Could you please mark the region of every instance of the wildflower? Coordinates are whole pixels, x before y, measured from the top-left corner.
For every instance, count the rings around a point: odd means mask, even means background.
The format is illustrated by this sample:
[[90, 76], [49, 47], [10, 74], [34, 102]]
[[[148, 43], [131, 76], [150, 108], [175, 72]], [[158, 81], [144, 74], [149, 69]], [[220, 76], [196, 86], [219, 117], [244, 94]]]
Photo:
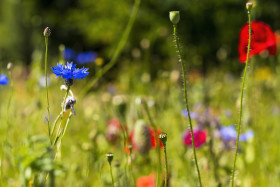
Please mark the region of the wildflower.
[[89, 68], [84, 68], [84, 67], [80, 69], [81, 68], [76, 68], [76, 64], [73, 64], [73, 62], [69, 63], [68, 61], [67, 64], [68, 65], [63, 66], [63, 64], [61, 64], [57, 63], [57, 66], [52, 67], [53, 73], [56, 74], [57, 77], [62, 76], [66, 81], [71, 82], [71, 79], [73, 82], [73, 79], [83, 79], [89, 74], [88, 69]]
[[49, 37], [51, 33], [51, 31], [49, 27], [46, 27], [43, 32], [43, 34], [45, 37]]
[[63, 51], [63, 55], [65, 59], [66, 60], [75, 60], [76, 58], [76, 52], [73, 50], [69, 48], [65, 48], [64, 53]]
[[[196, 148], [200, 147], [202, 145], [206, 142], [206, 132], [202, 130], [194, 130], [193, 134], [194, 136], [194, 144]], [[183, 140], [185, 145], [190, 146], [192, 145], [192, 139], [190, 130], [187, 130], [183, 135]]]
[[65, 103], [64, 110], [65, 111], [69, 109], [71, 109], [73, 114], [75, 115], [74, 105], [76, 102], [75, 98], [72, 96], [68, 96], [66, 99]]
[[[249, 56], [255, 55], [267, 50], [270, 55], [275, 55], [277, 51], [276, 39], [276, 35], [275, 34], [270, 27], [270, 26], [262, 22], [257, 21], [253, 21], [252, 24], [251, 46]], [[247, 52], [249, 33], [249, 26], [247, 22], [242, 28], [240, 32], [239, 39], [239, 44], [238, 48], [239, 56], [239, 61], [243, 63], [246, 61], [247, 56]]]
[[78, 64], [82, 64], [94, 62], [96, 60], [97, 56], [97, 54], [95, 52], [89, 51], [88, 52], [78, 53], [76, 57], [76, 61]]
[[[135, 129], [131, 132], [129, 137], [131, 142], [132, 146], [141, 153], [144, 154], [148, 153], [152, 148], [156, 148], [156, 137], [158, 138], [158, 134], [159, 135], [161, 131], [159, 130], [157, 130], [157, 136], [156, 136], [155, 136], [153, 128], [149, 127], [143, 120], [138, 120], [135, 125]], [[160, 147], [163, 148], [163, 144], [159, 141], [160, 143]]]
[[109, 152], [107, 153], [106, 154], [107, 160], [109, 163], [110, 165], [112, 161], [114, 156], [113, 153]]
[[9, 81], [6, 75], [0, 75], [0, 85], [7, 85]]
[[[191, 119], [196, 119], [198, 117], [198, 113], [194, 112], [190, 112], [190, 115]], [[186, 109], [182, 111], [182, 115], [183, 115], [188, 118], [188, 111]]]
[[[237, 133], [233, 125], [229, 125], [231, 126], [222, 126], [220, 129], [220, 134], [223, 140], [225, 141], [236, 140], [237, 138]], [[253, 131], [251, 130], [249, 130], [245, 133], [241, 134], [239, 140], [240, 142], [245, 141], [247, 141], [251, 139], [254, 135]]]
[[157, 184], [155, 184], [156, 179], [156, 175], [157, 174], [153, 173], [148, 176], [143, 176], [138, 178], [136, 183], [136, 187], [153, 187]]

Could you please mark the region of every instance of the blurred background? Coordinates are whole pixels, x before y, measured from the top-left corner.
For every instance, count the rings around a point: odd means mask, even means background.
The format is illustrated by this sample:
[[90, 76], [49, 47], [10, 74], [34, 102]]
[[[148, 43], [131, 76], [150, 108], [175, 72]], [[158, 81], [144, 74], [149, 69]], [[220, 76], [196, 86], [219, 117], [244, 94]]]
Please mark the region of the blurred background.
[[[238, 63], [238, 55], [237, 50], [239, 30], [247, 22], [247, 15], [244, 5], [245, 1], [237, 0], [203, 0], [199, 1], [169, 0], [155, 0], [151, 1], [143, 0], [135, 23], [124, 52], [126, 58], [137, 59], [139, 63], [145, 63], [147, 68], [151, 71], [161, 68], [169, 69], [171, 65], [170, 57], [174, 55], [174, 48], [171, 42], [172, 38], [172, 27], [167, 15], [170, 10], [181, 10], [181, 20], [179, 26], [179, 35], [183, 48], [183, 52], [186, 60], [192, 67], [204, 72], [211, 68], [222, 67], [233, 72], [241, 70], [242, 66]], [[113, 52], [127, 23], [133, 4], [132, 0], [37, 0], [0, 0], [0, 62], [12, 61], [17, 64], [29, 65], [36, 50], [42, 51], [44, 45], [43, 30], [47, 25], [53, 31], [49, 43], [52, 62], [58, 61], [59, 45], [62, 44], [78, 52], [93, 51], [106, 60], [111, 58]], [[253, 19], [265, 22], [271, 26], [273, 30], [279, 29], [280, 21], [280, 3], [276, 0], [264, 1], [254, 1], [256, 7], [253, 12]], [[6, 65], [2, 63], [2, 68]]]

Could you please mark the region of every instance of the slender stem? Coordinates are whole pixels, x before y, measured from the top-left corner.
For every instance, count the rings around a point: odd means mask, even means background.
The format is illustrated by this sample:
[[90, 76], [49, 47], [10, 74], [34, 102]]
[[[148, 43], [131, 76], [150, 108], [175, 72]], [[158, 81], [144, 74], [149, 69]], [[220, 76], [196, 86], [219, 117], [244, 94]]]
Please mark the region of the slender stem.
[[234, 187], [234, 178], [236, 166], [237, 155], [239, 142], [240, 130], [241, 121], [242, 117], [243, 96], [245, 83], [246, 74], [249, 60], [249, 55], [251, 44], [251, 12], [249, 11], [248, 10], [249, 27], [249, 38], [247, 52], [247, 56], [245, 68], [243, 76], [242, 86], [241, 90], [240, 105], [240, 109], [238, 125], [237, 136], [236, 145], [234, 161], [233, 165], [232, 180], [231, 186]]
[[[53, 135], [58, 119], [60, 119], [60, 125], [59, 125], [56, 137], [53, 139], [56, 140], [56, 138], [57, 138], [59, 134], [59, 130], [61, 126], [63, 116], [64, 110], [66, 99], [68, 95], [70, 90], [70, 86], [68, 86], [66, 91], [62, 105], [62, 109], [60, 113], [56, 119], [53, 127], [52, 130], [51, 136]], [[53, 144], [54, 146], [54, 141]]]
[[48, 89], [47, 74], [47, 61], [48, 45], [48, 37], [45, 37], [45, 44], [46, 48], [45, 55], [45, 77], [46, 91], [47, 103], [48, 119], [48, 132], [49, 136], [50, 144], [52, 144], [51, 137], [50, 121], [50, 111], [49, 100]]
[[110, 170], [112, 182], [112, 186], [114, 187], [114, 180], [112, 172], [111, 162], [109, 165], [110, 165]]
[[154, 133], [155, 137], [156, 146], [157, 156], [158, 163], [157, 166], [157, 172], [156, 183], [156, 187], [160, 185], [159, 183], [161, 170], [161, 160], [160, 147], [160, 143], [158, 137], [157, 129], [155, 123], [154, 123], [150, 113], [149, 106], [148, 108], [147, 102], [143, 102], [144, 108], [146, 112], [150, 123], [153, 128]]
[[130, 152], [129, 156], [130, 154], [130, 171], [133, 182], [133, 186], [135, 186], [135, 178], [134, 174], [132, 170], [132, 153]]
[[168, 165], [167, 158], [166, 147], [166, 143], [164, 146], [165, 161], [165, 168], [166, 172], [165, 177], [165, 187], [167, 187], [168, 173]]
[[92, 79], [88, 81], [84, 88], [81, 92], [81, 95], [83, 95], [87, 93], [103, 75], [113, 67], [116, 63], [119, 56], [126, 44], [133, 25], [135, 21], [136, 17], [140, 4], [141, 0], [135, 0], [130, 18], [123, 34], [114, 53], [112, 58], [109, 63], [104, 66], [104, 68], [100, 69]]
[[186, 78], [185, 69], [183, 61], [181, 52], [177, 35], [177, 25], [174, 24], [173, 26], [174, 30], [174, 37], [177, 49], [177, 51], [182, 70], [184, 86], [184, 90], [185, 106], [188, 112], [188, 117], [190, 124], [191, 135], [192, 141], [193, 156], [194, 156], [195, 163], [198, 176], [198, 178], [200, 186], [202, 186], [201, 178], [197, 158], [194, 142], [194, 138], [193, 131], [192, 121], [190, 116], [190, 112], [188, 102], [187, 89], [187, 85]]

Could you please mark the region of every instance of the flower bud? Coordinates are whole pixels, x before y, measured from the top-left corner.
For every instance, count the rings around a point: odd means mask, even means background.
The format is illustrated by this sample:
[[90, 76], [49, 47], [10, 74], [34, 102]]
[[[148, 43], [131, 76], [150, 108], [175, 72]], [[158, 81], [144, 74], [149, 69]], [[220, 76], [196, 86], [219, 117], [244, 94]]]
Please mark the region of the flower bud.
[[148, 126], [145, 122], [144, 120], [138, 120], [135, 125], [135, 128], [132, 142], [133, 141], [138, 151], [142, 154], [147, 154], [150, 150], [152, 147], [150, 131]]
[[180, 12], [178, 11], [170, 11], [169, 14], [170, 21], [175, 25], [179, 22], [180, 18]]
[[49, 37], [51, 33], [51, 31], [49, 27], [46, 27], [44, 30], [43, 34], [45, 37]]
[[70, 87], [71, 86], [73, 85], [73, 79], [66, 79], [65, 81], [65, 85]]
[[159, 137], [160, 140], [165, 147], [167, 140], [167, 134], [163, 132], [161, 132], [158, 137]]
[[109, 163], [110, 165], [112, 161], [114, 156], [113, 153], [109, 152], [106, 154], [107, 159]]
[[13, 63], [11, 62], [10, 61], [7, 65], [7, 69], [10, 70], [13, 68]]
[[253, 7], [253, 3], [251, 2], [247, 2], [246, 4], [246, 8], [248, 11], [249, 13], [251, 11]]

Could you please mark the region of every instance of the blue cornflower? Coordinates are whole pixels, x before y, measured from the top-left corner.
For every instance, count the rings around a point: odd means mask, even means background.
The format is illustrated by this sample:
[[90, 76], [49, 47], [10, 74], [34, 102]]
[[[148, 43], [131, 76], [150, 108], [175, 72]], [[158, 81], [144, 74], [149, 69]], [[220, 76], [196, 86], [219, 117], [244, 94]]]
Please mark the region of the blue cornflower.
[[75, 60], [76, 58], [76, 52], [73, 50], [69, 48], [65, 48], [64, 53], [63, 51], [63, 55], [65, 59], [66, 60]]
[[[190, 116], [192, 119], [196, 119], [198, 117], [198, 113], [194, 112], [190, 112]], [[188, 113], [187, 109], [186, 109], [182, 111], [182, 115], [185, 115], [183, 116], [188, 117]]]
[[9, 81], [6, 75], [0, 75], [0, 85], [7, 85]]
[[56, 74], [57, 77], [61, 76], [67, 81], [75, 79], [83, 79], [89, 74], [88, 69], [89, 68], [84, 68], [84, 67], [80, 69], [81, 68], [76, 68], [76, 64], [73, 64], [73, 62], [69, 63], [68, 61], [67, 64], [68, 65], [63, 66], [63, 64], [61, 64], [57, 63], [57, 66], [52, 67], [53, 73]]
[[[235, 140], [237, 139], [237, 133], [233, 125], [229, 125], [231, 126], [223, 126], [220, 128], [220, 132], [221, 136], [224, 141]], [[252, 130], [248, 130], [247, 132], [240, 135], [239, 140], [240, 142], [244, 141], [248, 141], [250, 139], [254, 136], [254, 134]]]

